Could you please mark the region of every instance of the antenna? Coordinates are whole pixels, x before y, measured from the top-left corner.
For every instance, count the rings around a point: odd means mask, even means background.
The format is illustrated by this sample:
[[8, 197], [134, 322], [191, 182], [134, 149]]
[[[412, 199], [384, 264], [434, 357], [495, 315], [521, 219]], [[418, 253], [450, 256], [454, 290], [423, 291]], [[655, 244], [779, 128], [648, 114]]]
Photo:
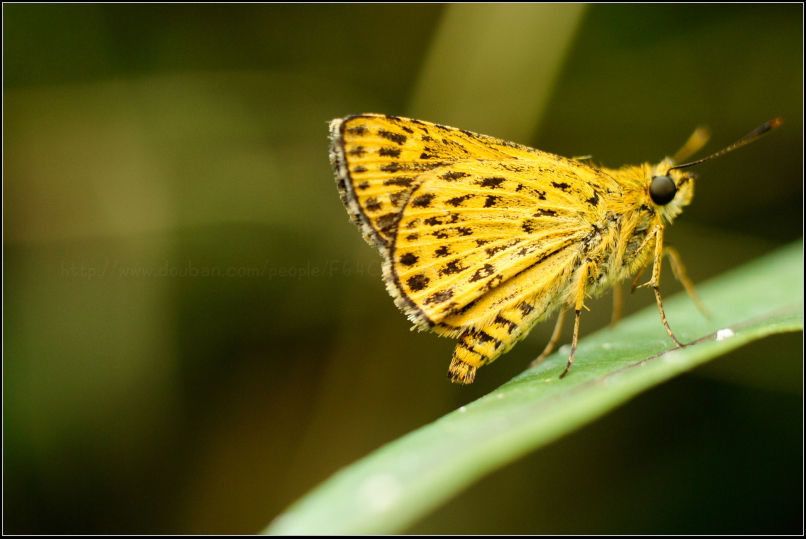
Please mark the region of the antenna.
[[700, 164], [706, 161], [723, 155], [757, 140], [768, 132], [782, 125], [783, 121], [779, 116], [766, 122], [742, 137], [734, 143], [723, 149], [698, 160], [683, 164], [674, 166], [668, 169], [666, 174], [672, 170], [686, 168]]

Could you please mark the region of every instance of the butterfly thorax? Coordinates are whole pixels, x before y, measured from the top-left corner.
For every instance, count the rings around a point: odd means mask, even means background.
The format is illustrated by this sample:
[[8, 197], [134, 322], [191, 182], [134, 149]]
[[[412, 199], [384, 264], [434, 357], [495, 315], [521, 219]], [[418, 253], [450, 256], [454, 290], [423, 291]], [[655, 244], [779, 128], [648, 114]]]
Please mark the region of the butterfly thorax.
[[[653, 229], [671, 223], [691, 200], [693, 195], [693, 179], [691, 174], [669, 169], [672, 165], [671, 160], [666, 159], [655, 165], [648, 164], [624, 166], [618, 169], [599, 169], [602, 174], [614, 180], [618, 185], [618, 195], [607, 197], [603, 219], [594, 224], [595, 233], [588, 242], [582, 242], [582, 251], [576, 265], [590, 263], [595, 270], [589, 279], [591, 296], [597, 296], [617, 282], [631, 278], [651, 261], [654, 248]], [[673, 196], [667, 204], [659, 204], [651, 197], [650, 188], [653, 178], [666, 175], [673, 183]]]

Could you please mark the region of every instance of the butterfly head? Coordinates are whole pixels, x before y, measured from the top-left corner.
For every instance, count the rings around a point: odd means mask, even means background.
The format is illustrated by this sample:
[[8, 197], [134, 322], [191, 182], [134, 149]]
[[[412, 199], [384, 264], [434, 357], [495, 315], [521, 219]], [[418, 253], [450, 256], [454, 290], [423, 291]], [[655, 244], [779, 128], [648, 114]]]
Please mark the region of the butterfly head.
[[686, 170], [669, 169], [674, 165], [670, 159], [666, 159], [651, 169], [647, 181], [646, 194], [652, 205], [658, 210], [670, 221], [677, 217], [692, 200], [694, 191], [694, 175]]

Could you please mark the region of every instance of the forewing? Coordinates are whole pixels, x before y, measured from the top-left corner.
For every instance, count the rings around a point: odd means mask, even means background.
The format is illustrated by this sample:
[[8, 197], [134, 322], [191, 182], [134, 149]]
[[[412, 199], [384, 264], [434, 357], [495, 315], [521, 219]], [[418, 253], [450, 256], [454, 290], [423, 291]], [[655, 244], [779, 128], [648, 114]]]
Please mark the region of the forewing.
[[396, 223], [410, 193], [421, 180], [424, 173], [465, 160], [530, 159], [542, 152], [499, 139], [433, 123], [394, 116], [366, 114], [333, 120], [330, 125], [331, 146], [330, 157], [334, 169], [341, 198], [354, 222], [360, 226], [367, 242], [384, 250], [389, 246], [394, 238]]

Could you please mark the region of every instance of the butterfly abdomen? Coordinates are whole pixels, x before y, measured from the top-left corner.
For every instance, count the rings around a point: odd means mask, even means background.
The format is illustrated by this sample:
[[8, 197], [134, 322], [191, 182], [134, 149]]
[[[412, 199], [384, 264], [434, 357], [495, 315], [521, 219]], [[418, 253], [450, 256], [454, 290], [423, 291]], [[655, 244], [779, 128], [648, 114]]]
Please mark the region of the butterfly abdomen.
[[448, 376], [455, 383], [469, 384], [473, 382], [477, 368], [489, 364], [510, 349], [519, 341], [525, 337], [536, 323], [550, 315], [558, 305], [549, 298], [540, 298], [520, 302], [499, 312], [492, 321], [481, 328], [470, 328], [460, 335], [449, 368]]

